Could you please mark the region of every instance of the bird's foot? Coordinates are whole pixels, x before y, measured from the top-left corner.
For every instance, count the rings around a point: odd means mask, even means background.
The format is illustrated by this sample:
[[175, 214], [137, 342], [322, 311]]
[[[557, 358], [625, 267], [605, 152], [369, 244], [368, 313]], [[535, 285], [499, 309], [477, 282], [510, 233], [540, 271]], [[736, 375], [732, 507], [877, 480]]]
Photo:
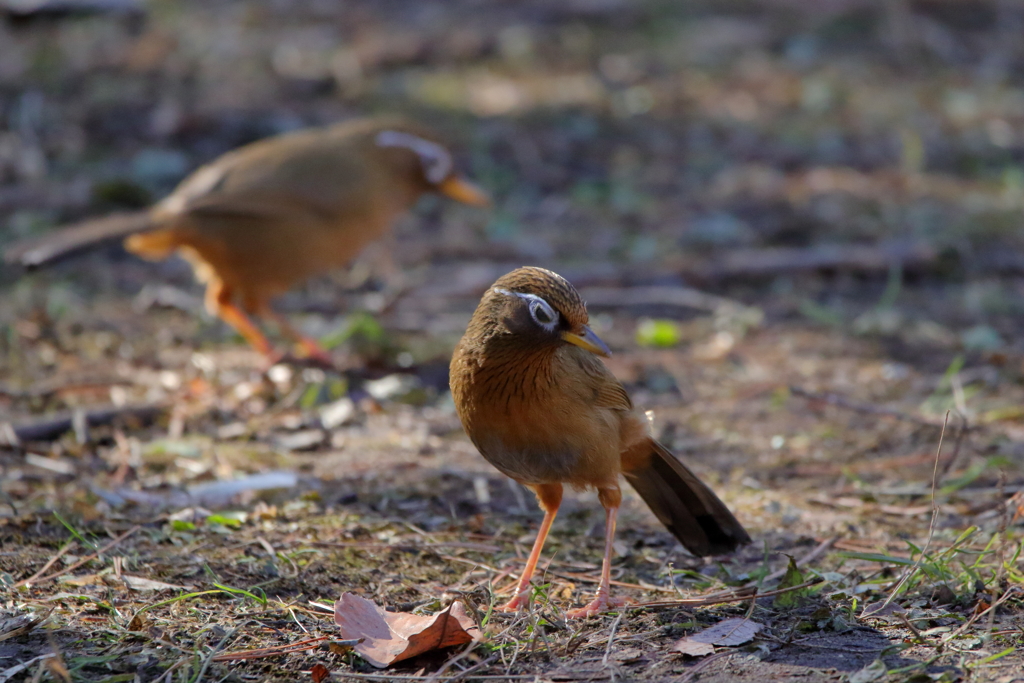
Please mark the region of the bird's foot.
[[517, 594], [505, 604], [498, 608], [499, 611], [506, 612], [515, 612], [520, 610], [525, 607], [529, 607], [531, 594], [529, 590]]
[[278, 349], [269, 349], [264, 354], [263, 361], [260, 366], [260, 372], [265, 374], [273, 367], [283, 362], [287, 362], [289, 358], [289, 354], [285, 351]]
[[621, 607], [627, 604], [627, 600], [620, 598], [612, 598], [607, 595], [599, 595], [595, 599], [583, 607], [567, 612], [566, 617], [570, 619], [584, 618], [597, 615], [602, 612]]
[[339, 366], [326, 355], [297, 355], [287, 351], [275, 350], [265, 355], [260, 371], [265, 374], [274, 366], [280, 364], [286, 364], [298, 368], [313, 368], [328, 371], [339, 371]]
[[297, 346], [303, 358], [308, 360], [309, 362], [325, 366], [325, 368], [335, 368], [336, 366], [329, 352], [322, 347], [314, 340], [307, 338], [303, 338], [298, 342]]

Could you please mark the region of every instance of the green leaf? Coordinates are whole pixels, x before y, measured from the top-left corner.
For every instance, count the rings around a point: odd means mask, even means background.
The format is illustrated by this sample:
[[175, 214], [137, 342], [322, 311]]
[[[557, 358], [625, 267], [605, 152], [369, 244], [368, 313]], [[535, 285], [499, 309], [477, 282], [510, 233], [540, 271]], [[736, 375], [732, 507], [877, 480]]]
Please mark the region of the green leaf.
[[946, 495], [954, 492], [966, 487], [976, 480], [987, 470], [992, 467], [997, 467], [1006, 464], [1006, 460], [999, 456], [993, 456], [980, 463], [974, 463], [960, 476], [947, 482], [939, 491], [940, 494]]
[[814, 322], [825, 326], [834, 327], [841, 327], [844, 321], [841, 313], [828, 306], [820, 304], [810, 299], [803, 299], [799, 305], [799, 312], [804, 316]]
[[217, 524], [228, 527], [237, 528], [242, 525], [242, 521], [234, 517], [220, 514], [213, 514], [205, 519], [207, 524]]
[[870, 664], [849, 676], [849, 683], [871, 683], [885, 677], [888, 672], [884, 663], [881, 659], [876, 659]]
[[269, 602], [265, 595], [259, 596], [249, 591], [242, 589], [231, 587], [220, 583], [214, 582], [214, 586], [222, 591], [232, 594], [247, 597], [264, 606]]
[[636, 333], [637, 343], [642, 346], [652, 346], [662, 348], [675, 346], [681, 341], [681, 334], [678, 326], [674, 321], [661, 319], [644, 319], [639, 323]]
[[913, 560], [905, 558], [891, 556], [879, 553], [842, 552], [837, 554], [845, 558], [884, 563], [888, 563], [907, 566], [912, 566], [916, 563]]
[[[793, 557], [787, 555], [789, 562], [785, 575], [776, 589], [785, 589], [800, 585], [806, 581], [805, 577], [797, 565]], [[780, 594], [775, 597], [773, 605], [778, 608], [790, 608], [799, 605], [802, 601], [804, 591], [800, 590]]]
[[974, 664], [974, 666], [987, 664], [995, 661], [1016, 651], [1016, 647], [1009, 647], [1003, 651], [992, 655], [985, 658], [981, 660]]
[[182, 520], [173, 520], [171, 524], [172, 531], [190, 531], [195, 530], [196, 526], [194, 523]]
[[354, 338], [361, 338], [373, 344], [378, 344], [385, 338], [385, 331], [382, 325], [369, 312], [358, 312], [350, 315], [341, 329], [328, 335], [320, 340], [321, 344], [325, 349], [330, 350]]

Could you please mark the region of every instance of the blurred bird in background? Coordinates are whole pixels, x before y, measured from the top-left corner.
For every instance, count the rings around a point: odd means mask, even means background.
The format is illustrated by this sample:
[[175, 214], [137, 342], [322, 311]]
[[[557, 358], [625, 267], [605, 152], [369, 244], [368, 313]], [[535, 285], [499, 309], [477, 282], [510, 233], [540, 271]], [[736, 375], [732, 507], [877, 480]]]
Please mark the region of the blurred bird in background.
[[72, 225], [40, 238], [14, 245], [5, 254], [5, 261], [33, 268], [111, 240], [124, 239], [125, 249], [146, 259], [161, 261], [177, 251], [192, 264], [196, 277], [206, 285], [206, 308], [232, 326], [259, 352], [275, 358], [273, 346], [250, 316], [274, 319], [282, 333], [296, 342], [302, 355], [330, 364], [329, 355], [313, 340], [304, 336], [271, 308], [271, 299], [311, 276], [348, 264], [366, 245], [386, 232], [396, 217], [410, 207], [424, 193], [435, 192], [470, 205], [489, 206], [489, 197], [483, 190], [457, 174], [451, 153], [432, 132], [411, 122], [393, 118], [357, 119], [322, 128], [305, 130], [261, 140], [227, 153], [187, 176], [170, 195], [146, 211], [117, 214]]

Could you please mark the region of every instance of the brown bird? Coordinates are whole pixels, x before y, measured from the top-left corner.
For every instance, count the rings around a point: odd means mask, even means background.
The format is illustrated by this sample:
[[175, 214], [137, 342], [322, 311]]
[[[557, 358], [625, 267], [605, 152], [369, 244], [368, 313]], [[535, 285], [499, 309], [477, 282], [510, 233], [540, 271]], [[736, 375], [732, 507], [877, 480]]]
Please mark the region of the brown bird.
[[451, 360], [450, 381], [455, 405], [466, 432], [483, 456], [501, 472], [533, 490], [545, 515], [514, 596], [502, 609], [509, 612], [528, 604], [531, 577], [562, 498], [564, 483], [576, 489], [595, 488], [606, 513], [606, 542], [598, 593], [592, 602], [567, 614], [571, 618], [592, 615], [619, 603], [609, 598], [610, 562], [618, 509], [621, 501], [619, 474], [624, 476], [660, 520], [693, 555], [704, 556], [727, 553], [752, 540], [722, 501], [668, 450], [649, 435], [647, 419], [635, 410], [628, 394], [597, 356], [609, 356], [609, 349], [588, 326], [587, 307], [574, 287], [560, 275], [544, 269], [526, 266], [500, 277], [482, 298]]
[[456, 174], [451, 154], [432, 133], [407, 121], [396, 119], [363, 119], [267, 138], [229, 152], [190, 174], [169, 196], [147, 210], [86, 221], [8, 250], [4, 259], [32, 268], [104, 241], [123, 238], [126, 249], [149, 260], [162, 260], [177, 251], [192, 263], [197, 278], [206, 284], [206, 308], [236, 329], [256, 350], [271, 356], [273, 347], [248, 315], [275, 318], [282, 332], [296, 341], [308, 356], [327, 359], [315, 341], [304, 337], [271, 309], [269, 300], [312, 275], [347, 264], [368, 243], [384, 233], [397, 215], [409, 208], [424, 192], [435, 191], [467, 204], [488, 206], [488, 196], [476, 186]]

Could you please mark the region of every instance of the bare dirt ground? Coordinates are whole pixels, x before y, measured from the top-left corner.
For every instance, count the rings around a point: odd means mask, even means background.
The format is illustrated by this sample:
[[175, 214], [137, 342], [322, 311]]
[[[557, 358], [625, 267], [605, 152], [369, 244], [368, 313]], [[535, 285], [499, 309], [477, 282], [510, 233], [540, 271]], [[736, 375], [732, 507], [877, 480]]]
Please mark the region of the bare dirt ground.
[[[491, 213], [427, 198], [397, 226], [394, 242], [344, 272], [317, 279], [280, 302], [305, 330], [331, 344], [341, 372], [286, 366], [271, 368], [201, 308], [201, 293], [183, 262], [141, 263], [114, 246], [39, 273], [0, 273], [0, 615], [0, 680], [287, 681], [306, 679], [318, 663], [339, 680], [1024, 681], [1024, 570], [1021, 565], [1024, 476], [1024, 234], [1020, 227], [1024, 193], [1024, 9], [1015, 3], [963, 0], [685, 3], [565, 2], [266, 2], [151, 2], [129, 13], [4, 15], [0, 29], [0, 246], [87, 215], [143, 205], [169, 191], [190, 169], [239, 144], [276, 132], [368, 113], [402, 111], [446, 132], [467, 171], [496, 196]], [[756, 540], [734, 556], [705, 561], [688, 556], [632, 493], [626, 500], [616, 550], [614, 591], [635, 604], [595, 619], [567, 623], [563, 614], [594, 590], [603, 542], [603, 515], [593, 493], [568, 497], [547, 546], [534, 612], [492, 613], [521, 567], [541, 517], [530, 494], [494, 472], [463, 435], [447, 390], [447, 360], [483, 289], [501, 274], [524, 263], [553, 267], [581, 287], [597, 329], [616, 353], [608, 364], [652, 417], [656, 434], [713, 484]], [[330, 606], [346, 590], [394, 610], [432, 613], [460, 598], [481, 623], [486, 639], [472, 648], [435, 652], [379, 672], [338, 642]], [[735, 615], [764, 625], [752, 641], [696, 659], [671, 650], [680, 638]], [[809, 586], [765, 597], [746, 594], [795, 584]]]

